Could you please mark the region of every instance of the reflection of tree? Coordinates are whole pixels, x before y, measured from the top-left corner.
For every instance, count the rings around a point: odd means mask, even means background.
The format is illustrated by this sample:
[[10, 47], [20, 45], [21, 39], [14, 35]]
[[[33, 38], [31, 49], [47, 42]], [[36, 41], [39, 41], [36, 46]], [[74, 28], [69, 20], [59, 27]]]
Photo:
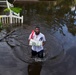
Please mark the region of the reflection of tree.
[[[48, 11], [48, 15], [45, 15], [45, 19], [47, 22], [51, 27], [54, 31], [54, 32], [58, 31], [62, 34], [65, 35], [63, 31], [63, 27], [66, 22], [69, 32], [71, 32], [74, 36], [76, 32], [76, 27], [74, 25], [74, 19], [72, 19], [72, 16], [74, 16], [74, 14], [71, 14], [70, 11], [71, 9], [70, 8], [71, 4], [72, 6], [73, 0], [68, 1], [70, 0], [64, 0], [60, 1], [59, 3], [59, 0], [55, 6], [53, 4], [51, 7]], [[65, 19], [64, 15], [67, 14], [68, 14]], [[71, 29], [70, 27], [71, 25]], [[57, 8], [57, 9], [56, 10], [56, 8]], [[64, 19], [63, 20], [63, 18], [64, 18]]]
[[73, 33], [71, 34], [75, 36], [76, 34], [76, 25], [74, 25], [74, 21], [76, 21], [72, 18], [71, 20], [70, 18], [68, 25], [67, 23], [68, 31], [71, 33]]
[[68, 27], [68, 31], [71, 33], [73, 33], [71, 34], [75, 36], [76, 34], [76, 26], [72, 25], [72, 28]]
[[[24, 6], [24, 10], [27, 10], [27, 16], [29, 17], [28, 20], [30, 21], [32, 16], [36, 16], [34, 15], [39, 14], [41, 19], [45, 21], [46, 21], [47, 25], [48, 25], [53, 29], [54, 29], [55, 32], [59, 30], [60, 33], [64, 35], [65, 35], [63, 31], [63, 28], [62, 28], [64, 25], [66, 21], [67, 26], [69, 31], [74, 33], [75, 31], [74, 27], [76, 27], [72, 24], [74, 24], [74, 21], [71, 20], [72, 16], [73, 15], [74, 17], [74, 14], [72, 14], [70, 12], [71, 8], [70, 10], [70, 7], [74, 1], [72, 0], [68, 1], [70, 0], [56, 0], [54, 1], [44, 1], [33, 3], [35, 2], [30, 2], [25, 4]], [[72, 26], [69, 30], [70, 23], [73, 23], [71, 24]], [[65, 13], [66, 14], [69, 13], [68, 16], [65, 17]], [[68, 24], [69, 22], [69, 26]]]

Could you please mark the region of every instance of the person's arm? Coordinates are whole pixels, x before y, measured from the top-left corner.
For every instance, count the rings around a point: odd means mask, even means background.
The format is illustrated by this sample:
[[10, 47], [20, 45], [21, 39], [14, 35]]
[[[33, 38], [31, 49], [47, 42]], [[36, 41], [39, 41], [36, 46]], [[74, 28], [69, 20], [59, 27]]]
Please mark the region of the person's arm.
[[31, 35], [30, 33], [28, 40], [28, 44], [29, 44]]
[[42, 44], [44, 46], [46, 42], [44, 40]]
[[30, 41], [28, 38], [28, 45]]
[[45, 36], [43, 36], [43, 41], [42, 45], [44, 46], [46, 42]]

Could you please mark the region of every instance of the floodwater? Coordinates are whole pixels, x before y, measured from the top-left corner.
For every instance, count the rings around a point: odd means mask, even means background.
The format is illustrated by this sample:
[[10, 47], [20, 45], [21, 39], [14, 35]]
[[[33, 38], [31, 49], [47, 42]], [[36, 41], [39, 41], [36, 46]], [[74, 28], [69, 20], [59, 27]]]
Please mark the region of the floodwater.
[[[49, 27], [48, 33], [49, 33], [56, 38], [56, 41], [57, 39], [59, 44], [60, 42], [60, 44], [63, 48], [65, 52], [65, 53], [62, 57], [62, 54], [57, 57], [50, 59], [45, 62], [38, 62], [26, 63], [22, 58], [22, 61], [20, 57], [20, 60], [17, 56], [18, 53], [15, 54], [15, 51], [13, 54], [13, 46], [11, 50], [9, 47], [9, 49], [5, 51], [5, 56], [4, 54], [0, 54], [3, 58], [0, 58], [1, 60], [0, 66], [1, 66], [0, 70], [1, 70], [0, 74], [3, 75], [14, 75], [12, 74], [17, 75], [48, 75], [46, 74], [51, 75], [76, 75], [76, 17], [75, 19], [76, 15], [76, 10], [74, 2], [68, 0], [66, 1], [64, 0], [63, 2], [63, 0], [58, 4], [54, 6], [53, 4], [51, 7], [51, 1], [50, 4], [51, 8], [48, 8], [48, 12], [47, 10], [46, 13], [44, 13], [42, 12], [46, 10], [40, 11], [41, 12], [34, 12], [35, 15], [32, 15], [30, 20], [29, 23], [28, 23], [26, 19], [25, 23], [29, 24], [30, 23], [30, 26], [32, 29], [31, 25], [32, 23], [32, 27], [34, 25], [38, 25], [40, 24], [44, 26], [45, 28], [45, 25], [48, 29]], [[19, 37], [19, 41], [23, 42], [21, 40], [21, 38], [25, 40], [25, 39], [28, 39], [25, 37], [24, 33], [28, 34], [28, 31], [25, 31], [27, 32], [17, 34], [21, 37]], [[28, 28], [25, 26], [22, 28], [26, 30]], [[2, 44], [0, 49], [2, 49], [1, 51], [2, 53], [3, 47], [3, 46]], [[17, 36], [15, 32], [13, 35], [14, 35], [13, 37]], [[6, 47], [6, 43], [3, 42], [3, 45], [4, 43]], [[24, 40], [24, 46], [26, 43]], [[24, 36], [25, 38], [22, 38], [22, 36]], [[36, 14], [37, 13], [37, 16], [35, 16]], [[47, 49], [49, 47], [48, 45]], [[23, 55], [20, 56], [23, 57]], [[5, 73], [3, 71], [4, 69]], [[23, 49], [25, 48], [20, 48]], [[20, 51], [19, 53], [21, 54]], [[21, 36], [19, 35], [23, 35]], [[5, 41], [4, 39], [3, 41]], [[7, 58], [7, 62], [6, 60]], [[58, 49], [57, 50], [58, 52]], [[13, 59], [14, 58], [16, 59]]]
[[[51, 64], [51, 61], [53, 60], [49, 60], [43, 63], [42, 62], [42, 66], [40, 63], [33, 63], [28, 65], [28, 75], [48, 75], [46, 74], [51, 75], [76, 75], [76, 63], [75, 65], [76, 61], [76, 20], [75, 16], [76, 18], [76, 14], [75, 11], [76, 13], [75, 3], [74, 5], [71, 1], [67, 0], [69, 1], [67, 4], [67, 1], [63, 1], [58, 5], [56, 7], [52, 6], [52, 9], [50, 13], [52, 13], [49, 15], [45, 15], [45, 17], [43, 17], [42, 13], [41, 15], [42, 17], [40, 18], [45, 20], [45, 23], [42, 24], [44, 25], [48, 24], [49, 26], [47, 27], [50, 27], [50, 33], [57, 38], [57, 39], [63, 47], [66, 52], [66, 54], [63, 60], [63, 57], [61, 62], [60, 60], [56, 61], [55, 59], [55, 62]], [[45, 12], [48, 14], [49, 14], [49, 13]], [[60, 61], [59, 63], [57, 62]], [[55, 63], [57, 64], [54, 64]]]

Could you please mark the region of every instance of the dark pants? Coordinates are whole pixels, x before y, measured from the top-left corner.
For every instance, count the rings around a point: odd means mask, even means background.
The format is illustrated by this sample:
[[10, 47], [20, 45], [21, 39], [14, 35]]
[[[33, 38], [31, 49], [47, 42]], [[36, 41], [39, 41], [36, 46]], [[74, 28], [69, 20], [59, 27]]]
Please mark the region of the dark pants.
[[43, 50], [42, 50], [39, 52], [33, 51], [32, 49], [32, 55], [33, 57], [37, 55], [38, 55], [39, 58], [43, 58]]

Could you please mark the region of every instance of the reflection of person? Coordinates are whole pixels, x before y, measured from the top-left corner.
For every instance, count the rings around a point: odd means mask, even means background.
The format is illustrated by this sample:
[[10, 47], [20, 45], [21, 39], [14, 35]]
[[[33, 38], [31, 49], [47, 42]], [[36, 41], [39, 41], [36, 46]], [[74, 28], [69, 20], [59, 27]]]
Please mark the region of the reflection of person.
[[38, 55], [39, 58], [43, 58], [43, 54], [44, 50], [43, 46], [44, 46], [46, 40], [44, 34], [43, 35], [40, 31], [40, 28], [39, 27], [35, 27], [35, 30], [33, 30], [29, 37], [29, 41], [32, 39], [36, 41], [42, 41], [42, 45], [41, 46], [37, 46], [33, 45], [32, 48], [32, 57]]
[[41, 70], [42, 68], [42, 64], [40, 63], [30, 63], [28, 66], [28, 75], [40, 75]]

